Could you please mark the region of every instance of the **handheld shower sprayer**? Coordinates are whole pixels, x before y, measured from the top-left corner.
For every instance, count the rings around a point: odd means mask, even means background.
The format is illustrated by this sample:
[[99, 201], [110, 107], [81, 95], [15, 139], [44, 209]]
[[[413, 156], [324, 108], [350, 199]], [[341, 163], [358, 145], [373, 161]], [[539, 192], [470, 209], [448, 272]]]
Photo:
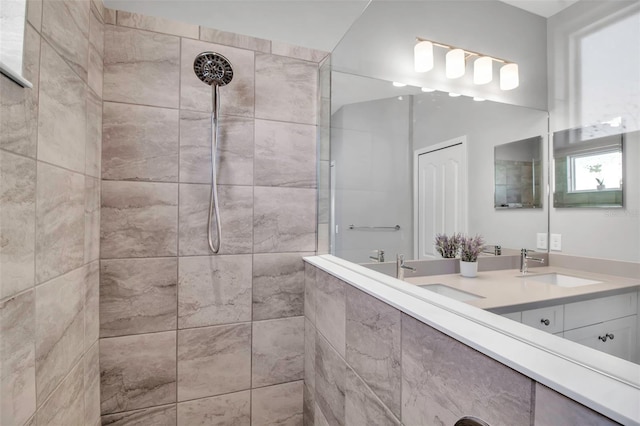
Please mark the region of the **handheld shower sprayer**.
[[[233, 70], [231, 65], [227, 58], [220, 54], [213, 52], [203, 52], [195, 57], [193, 68], [197, 77], [206, 84], [211, 86], [212, 90], [211, 137], [211, 186], [208, 219], [207, 230], [207, 235], [209, 247], [214, 254], [218, 253], [220, 249], [222, 232], [220, 218], [220, 213], [217, 186], [217, 158], [219, 127], [219, 118], [218, 120], [220, 98], [219, 93], [219, 88], [230, 83], [233, 77]], [[215, 220], [217, 233], [215, 243], [212, 234], [212, 219]]]

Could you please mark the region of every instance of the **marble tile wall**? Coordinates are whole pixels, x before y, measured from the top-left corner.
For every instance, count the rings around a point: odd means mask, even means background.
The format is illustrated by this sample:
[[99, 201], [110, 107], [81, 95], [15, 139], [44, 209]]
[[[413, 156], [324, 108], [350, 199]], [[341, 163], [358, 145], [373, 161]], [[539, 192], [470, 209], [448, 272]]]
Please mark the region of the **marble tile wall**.
[[[100, 340], [102, 423], [110, 425], [302, 425], [303, 415], [305, 272], [302, 257], [316, 252], [318, 63], [327, 53], [277, 44], [264, 40], [136, 14], [105, 9], [101, 178], [102, 182], [100, 249]], [[211, 171], [210, 132], [211, 90], [192, 73], [194, 56], [203, 51], [216, 51], [229, 59], [234, 69], [234, 81], [220, 89], [219, 190], [223, 242], [218, 256], [209, 252], [206, 233]]]
[[612, 425], [616, 423], [423, 323], [385, 303], [309, 264], [305, 264], [305, 327], [303, 416], [305, 425], [368, 425], [413, 426], [452, 425], [463, 416], [473, 415], [492, 425], [542, 425], [577, 424]]
[[28, 0], [24, 73], [34, 87], [26, 90], [0, 74], [0, 206], [0, 368], [0, 424], [15, 426], [38, 424], [95, 426], [100, 424], [100, 374], [98, 353], [100, 189], [100, 168], [102, 120], [102, 80], [104, 9], [100, 0], [70, 0], [52, 1]]

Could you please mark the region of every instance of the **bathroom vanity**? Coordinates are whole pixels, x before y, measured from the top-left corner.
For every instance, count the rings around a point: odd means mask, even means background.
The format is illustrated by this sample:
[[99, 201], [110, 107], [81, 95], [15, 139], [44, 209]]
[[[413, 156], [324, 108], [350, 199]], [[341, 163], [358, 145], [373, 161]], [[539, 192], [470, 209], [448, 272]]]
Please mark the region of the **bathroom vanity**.
[[[454, 274], [406, 278], [406, 281], [428, 290], [434, 289], [439, 293], [503, 316], [513, 320], [638, 364], [638, 292], [640, 280], [603, 274], [597, 274], [556, 267], [541, 267], [524, 276], [515, 269], [481, 272], [477, 278], [470, 279]], [[447, 288], [434, 287], [436, 284]]]

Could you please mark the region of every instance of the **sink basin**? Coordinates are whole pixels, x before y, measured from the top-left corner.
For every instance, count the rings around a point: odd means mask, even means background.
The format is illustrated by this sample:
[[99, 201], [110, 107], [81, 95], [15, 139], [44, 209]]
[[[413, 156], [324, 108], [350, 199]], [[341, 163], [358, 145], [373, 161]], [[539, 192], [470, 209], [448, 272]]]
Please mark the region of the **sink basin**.
[[418, 287], [440, 294], [444, 296], [449, 297], [462, 302], [474, 300], [478, 299], [482, 299], [483, 297], [470, 293], [463, 291], [441, 284], [428, 284], [424, 285], [419, 285]]
[[555, 273], [547, 273], [549, 274], [532, 275], [524, 278], [532, 280], [554, 285], [562, 287], [577, 287], [587, 285], [591, 285], [601, 283], [600, 281], [586, 279]]

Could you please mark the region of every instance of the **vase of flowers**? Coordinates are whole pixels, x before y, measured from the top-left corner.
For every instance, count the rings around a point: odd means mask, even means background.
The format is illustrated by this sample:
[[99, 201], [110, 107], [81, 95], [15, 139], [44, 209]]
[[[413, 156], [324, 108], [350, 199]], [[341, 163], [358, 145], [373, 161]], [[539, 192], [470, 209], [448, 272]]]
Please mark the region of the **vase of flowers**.
[[460, 249], [460, 244], [463, 237], [460, 233], [454, 234], [450, 237], [445, 234], [437, 234], [434, 242], [436, 250], [443, 258], [456, 258]]
[[477, 276], [478, 266], [477, 258], [484, 248], [484, 240], [479, 234], [474, 237], [462, 237], [460, 243], [460, 272], [462, 276], [471, 278]]

